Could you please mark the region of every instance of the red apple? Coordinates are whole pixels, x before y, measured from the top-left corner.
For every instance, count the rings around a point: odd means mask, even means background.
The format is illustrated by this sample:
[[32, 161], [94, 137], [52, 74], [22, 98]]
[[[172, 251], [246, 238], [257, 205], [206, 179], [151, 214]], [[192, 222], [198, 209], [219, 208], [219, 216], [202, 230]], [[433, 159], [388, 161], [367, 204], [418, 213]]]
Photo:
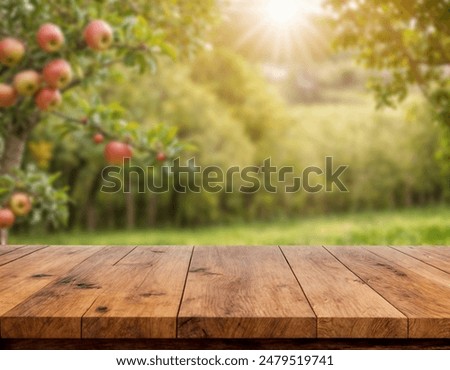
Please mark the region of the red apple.
[[4, 108], [13, 106], [16, 103], [17, 99], [17, 94], [13, 87], [9, 85], [1, 83], [0, 84], [0, 107]]
[[20, 41], [14, 38], [7, 37], [0, 41], [0, 63], [10, 67], [15, 65], [21, 61], [25, 53], [25, 48], [24, 44]]
[[109, 48], [113, 41], [113, 30], [109, 24], [102, 20], [95, 20], [90, 22], [84, 31], [84, 37], [85, 41], [90, 48], [96, 51], [100, 51], [105, 50]]
[[93, 137], [93, 139], [94, 143], [99, 144], [103, 142], [104, 140], [104, 136], [100, 133], [96, 133]]
[[54, 52], [60, 49], [64, 43], [65, 39], [63, 34], [60, 28], [55, 25], [50, 23], [46, 23], [41, 26], [38, 31], [36, 36], [39, 46], [45, 51], [50, 52]]
[[107, 162], [111, 164], [119, 165], [123, 164], [125, 158], [132, 158], [132, 150], [131, 146], [125, 143], [117, 141], [111, 141], [105, 146], [104, 155]]
[[66, 61], [62, 59], [58, 59], [50, 62], [44, 67], [43, 73], [43, 77], [48, 86], [55, 89], [60, 89], [66, 86], [71, 82], [72, 78], [72, 70], [70, 64]]
[[0, 209], [0, 229], [7, 229], [12, 227], [15, 221], [15, 216], [13, 212], [9, 209], [7, 208], [4, 208]]
[[30, 96], [34, 95], [39, 88], [40, 83], [41, 79], [39, 73], [33, 70], [26, 70], [17, 74], [14, 78], [14, 85], [15, 89], [19, 95], [26, 96]]
[[162, 162], [166, 160], [167, 158], [165, 154], [165, 153], [162, 152], [158, 152], [156, 156], [156, 160]]
[[38, 107], [41, 111], [50, 111], [54, 109], [62, 102], [62, 98], [60, 92], [56, 90], [49, 88], [44, 88], [39, 91], [35, 98], [35, 102]]
[[31, 210], [32, 206], [31, 200], [28, 194], [21, 192], [17, 192], [12, 195], [9, 204], [11, 211], [13, 212], [15, 216], [24, 216], [28, 214]]

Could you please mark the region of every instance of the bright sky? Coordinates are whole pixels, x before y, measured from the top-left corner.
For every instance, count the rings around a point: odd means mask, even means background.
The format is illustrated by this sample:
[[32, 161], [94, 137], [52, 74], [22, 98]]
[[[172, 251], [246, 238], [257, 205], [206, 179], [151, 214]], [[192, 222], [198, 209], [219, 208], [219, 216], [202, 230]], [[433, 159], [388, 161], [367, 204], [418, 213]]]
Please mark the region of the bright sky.
[[267, 20], [278, 25], [286, 25], [297, 20], [303, 16], [313, 13], [321, 12], [320, 1], [314, 0], [266, 0], [262, 6], [262, 12], [264, 17], [267, 17]]
[[251, 43], [253, 48], [258, 48], [265, 49], [270, 48], [273, 59], [280, 60], [290, 60], [299, 55], [292, 51], [302, 48], [304, 58], [309, 58], [308, 53], [308, 47], [314, 49], [315, 45], [305, 45], [305, 35], [312, 35], [312, 37], [307, 37], [312, 44], [322, 44], [328, 41], [322, 40], [319, 32], [317, 32], [315, 25], [311, 20], [311, 15], [323, 13], [322, 4], [322, 0], [220, 0], [224, 6], [225, 11], [231, 13], [240, 13], [248, 17], [250, 26], [247, 31], [242, 34], [236, 42], [237, 47]]
[[229, 4], [228, 8], [234, 11], [249, 11], [259, 15], [269, 22], [278, 25], [287, 24], [294, 21], [298, 21], [302, 16], [306, 16], [313, 13], [319, 13], [322, 11], [321, 6], [322, 0], [257, 0], [229, 0], [228, 4]]

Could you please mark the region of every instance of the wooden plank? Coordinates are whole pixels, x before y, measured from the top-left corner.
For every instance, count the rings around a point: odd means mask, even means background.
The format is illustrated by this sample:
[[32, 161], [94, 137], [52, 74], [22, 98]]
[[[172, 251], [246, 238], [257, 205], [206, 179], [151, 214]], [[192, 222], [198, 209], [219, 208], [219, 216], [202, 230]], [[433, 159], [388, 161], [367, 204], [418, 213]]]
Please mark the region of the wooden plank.
[[420, 247], [407, 246], [403, 247], [391, 247], [401, 252], [411, 256], [448, 273], [450, 273], [450, 246], [445, 247], [443, 246], [436, 246]]
[[18, 249], [23, 247], [23, 245], [3, 245], [5, 246], [0, 246], [0, 256], [2, 256], [4, 254], [10, 253], [10, 252]]
[[189, 266], [193, 248], [186, 246], [177, 246], [159, 247], [138, 247], [117, 264], [111, 277], [116, 283], [102, 293], [83, 317], [82, 322], [82, 338], [176, 338], [176, 329], [177, 315]]
[[[408, 255], [406, 255], [395, 249], [387, 247], [366, 247], [364, 248], [375, 254], [397, 264], [398, 265], [404, 268], [422, 276], [427, 279], [433, 280], [438, 283], [450, 287], [450, 274], [443, 271], [425, 263]], [[450, 249], [448, 257], [450, 260]]]
[[[7, 250], [2, 250], [0, 253], [0, 266], [2, 266], [31, 254], [46, 247], [47, 246], [23, 246], [21, 247], [18, 246], [14, 247], [5, 249]], [[3, 247], [0, 248], [3, 249]]]
[[394, 262], [381, 257], [363, 248], [345, 247], [326, 247], [331, 253], [399, 310], [408, 317], [409, 338], [450, 338], [450, 287], [433, 280], [428, 279], [412, 270], [407, 269]]
[[178, 320], [178, 338], [301, 338], [316, 337], [316, 318], [295, 278], [279, 248], [267, 247], [195, 247]]
[[325, 249], [321, 247], [282, 247], [282, 250], [302, 287], [317, 317], [317, 338], [407, 338], [407, 318], [343, 265]]
[[[61, 278], [37, 292], [8, 312], [2, 318], [1, 334], [3, 338], [81, 338], [81, 317], [89, 308], [104, 288], [114, 282], [108, 280], [108, 274], [116, 263], [135, 247], [106, 247], [101, 249], [70, 270]], [[57, 261], [63, 265], [69, 261], [61, 258]]]
[[27, 298], [50, 283], [60, 278], [66, 271], [75, 266], [99, 250], [99, 248], [94, 248], [67, 246], [55, 246], [38, 250], [21, 258], [0, 267], [0, 316], [1, 316]]

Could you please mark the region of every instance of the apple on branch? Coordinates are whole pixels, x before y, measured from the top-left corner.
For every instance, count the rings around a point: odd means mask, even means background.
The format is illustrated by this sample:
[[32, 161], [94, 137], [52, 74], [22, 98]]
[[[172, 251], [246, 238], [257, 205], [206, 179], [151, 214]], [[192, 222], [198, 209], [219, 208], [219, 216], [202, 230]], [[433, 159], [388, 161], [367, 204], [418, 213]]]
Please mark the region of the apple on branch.
[[106, 161], [110, 164], [118, 165], [122, 165], [125, 159], [128, 158], [130, 159], [132, 156], [132, 149], [129, 144], [117, 141], [110, 141], [105, 147], [104, 154]]
[[48, 86], [54, 89], [60, 89], [66, 86], [71, 82], [72, 78], [72, 70], [70, 64], [66, 60], [62, 59], [58, 59], [50, 62], [44, 67], [43, 72], [43, 77]]
[[93, 139], [94, 143], [99, 144], [103, 142], [104, 141], [104, 137], [103, 134], [99, 133], [96, 133], [93, 137]]
[[109, 48], [113, 41], [113, 30], [109, 24], [102, 20], [92, 20], [87, 26], [84, 31], [84, 38], [86, 43], [88, 47], [96, 51], [101, 51], [105, 50]]
[[24, 216], [28, 214], [31, 210], [32, 208], [32, 204], [31, 199], [29, 195], [23, 192], [17, 192], [12, 195], [9, 204], [11, 210], [14, 214], [16, 216]]
[[0, 83], [0, 107], [3, 108], [12, 107], [10, 106], [16, 105], [15, 104], [17, 100], [17, 94], [15, 90], [12, 86], [6, 84]]
[[50, 111], [56, 108], [62, 101], [61, 93], [57, 90], [49, 88], [45, 88], [40, 90], [37, 94], [35, 98], [35, 102], [38, 108], [42, 111]]
[[8, 229], [12, 227], [15, 221], [15, 216], [13, 212], [10, 209], [6, 208], [1, 208], [0, 211], [0, 229]]
[[36, 37], [39, 46], [45, 51], [50, 52], [54, 52], [59, 50], [63, 45], [65, 41], [64, 35], [59, 27], [51, 23], [46, 23], [41, 26], [38, 31]]
[[5, 65], [11, 67], [19, 63], [22, 59], [25, 53], [25, 47], [23, 43], [15, 38], [8, 37], [0, 40], [0, 63]]
[[167, 158], [164, 152], [158, 152], [156, 156], [156, 160], [160, 162], [162, 162], [166, 160]]
[[10, 209], [6, 208], [1, 208], [0, 211], [0, 244], [2, 245], [6, 245], [7, 243], [7, 239], [8, 229], [10, 229], [13, 225], [15, 221], [15, 216], [14, 214]]
[[14, 78], [14, 87], [18, 94], [22, 96], [30, 96], [34, 95], [39, 88], [41, 80], [39, 73], [33, 70], [26, 70], [17, 74]]

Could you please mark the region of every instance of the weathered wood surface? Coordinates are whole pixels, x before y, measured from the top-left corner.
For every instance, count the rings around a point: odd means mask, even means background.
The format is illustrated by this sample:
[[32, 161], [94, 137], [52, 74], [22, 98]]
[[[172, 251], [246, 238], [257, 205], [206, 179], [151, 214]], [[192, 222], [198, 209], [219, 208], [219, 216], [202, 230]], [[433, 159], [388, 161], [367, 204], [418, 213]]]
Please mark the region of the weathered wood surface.
[[111, 246], [0, 246], [0, 346], [20, 346], [33, 338], [49, 344], [57, 337], [63, 347], [75, 343], [111, 343], [120, 347], [120, 343], [169, 343], [164, 341], [175, 340], [186, 345], [212, 340], [220, 343], [253, 339], [253, 343], [284, 343], [288, 346], [311, 344], [313, 340], [323, 343], [373, 343], [380, 339], [388, 343], [401, 343], [434, 348], [440, 339], [447, 347], [450, 336], [450, 247], [267, 247]]
[[[393, 256], [388, 247], [373, 247], [369, 249], [350, 247], [327, 247], [327, 249], [349, 269], [375, 290], [400, 311], [408, 317], [408, 337], [413, 338], [450, 338], [450, 286], [447, 279], [440, 282], [433, 277], [439, 272], [430, 266], [430, 274], [424, 272], [424, 264], [405, 255], [403, 260], [392, 261], [384, 257]], [[406, 269], [405, 265], [411, 267]]]
[[[32, 246], [23, 248], [7, 254], [14, 253], [20, 251], [20, 257], [13, 259], [7, 264], [0, 266], [0, 316], [4, 316], [6, 312], [23, 302], [29, 297], [60, 277], [69, 269], [77, 265], [94, 253], [98, 248], [75, 247], [69, 246], [60, 246], [41, 248]], [[3, 322], [3, 318], [0, 321], [0, 329]]]
[[430, 265], [440, 269], [450, 274], [450, 247], [430, 247], [392, 247], [403, 253], [409, 255]]
[[316, 318], [290, 269], [278, 247], [253, 247], [196, 247], [194, 253], [187, 281], [179, 317], [178, 333], [180, 338], [197, 338], [201, 337], [224, 338], [306, 338], [316, 337]]
[[[130, 247], [106, 247], [99, 250], [73, 268], [60, 271], [57, 279], [26, 299], [18, 305], [3, 315], [1, 323], [1, 336], [7, 338], [76, 338], [81, 337], [81, 318], [93, 303], [102, 290], [109, 284], [115, 284], [107, 278], [115, 264], [134, 248]], [[64, 267], [72, 261], [70, 254], [60, 258], [60, 267]], [[52, 247], [46, 249], [52, 251]], [[86, 248], [88, 252], [92, 248]], [[58, 262], [57, 258], [52, 262]]]
[[6, 246], [1, 248], [0, 253], [0, 266], [2, 266], [21, 258], [38, 250], [45, 248], [45, 246], [29, 246], [25, 249], [24, 246], [16, 246], [10, 247]]
[[317, 316], [317, 336], [323, 338], [407, 338], [407, 318], [400, 312], [353, 273], [349, 270], [325, 249], [321, 247], [305, 247], [301, 248], [289, 247], [282, 247], [283, 251], [298, 280], [310, 302], [313, 309]]
[[192, 247], [171, 246], [173, 247], [157, 247], [151, 248], [139, 247], [132, 252], [117, 264], [109, 277], [114, 283], [99, 296], [83, 317], [82, 322], [83, 337], [88, 338], [176, 338], [176, 332], [177, 316], [192, 253]]

